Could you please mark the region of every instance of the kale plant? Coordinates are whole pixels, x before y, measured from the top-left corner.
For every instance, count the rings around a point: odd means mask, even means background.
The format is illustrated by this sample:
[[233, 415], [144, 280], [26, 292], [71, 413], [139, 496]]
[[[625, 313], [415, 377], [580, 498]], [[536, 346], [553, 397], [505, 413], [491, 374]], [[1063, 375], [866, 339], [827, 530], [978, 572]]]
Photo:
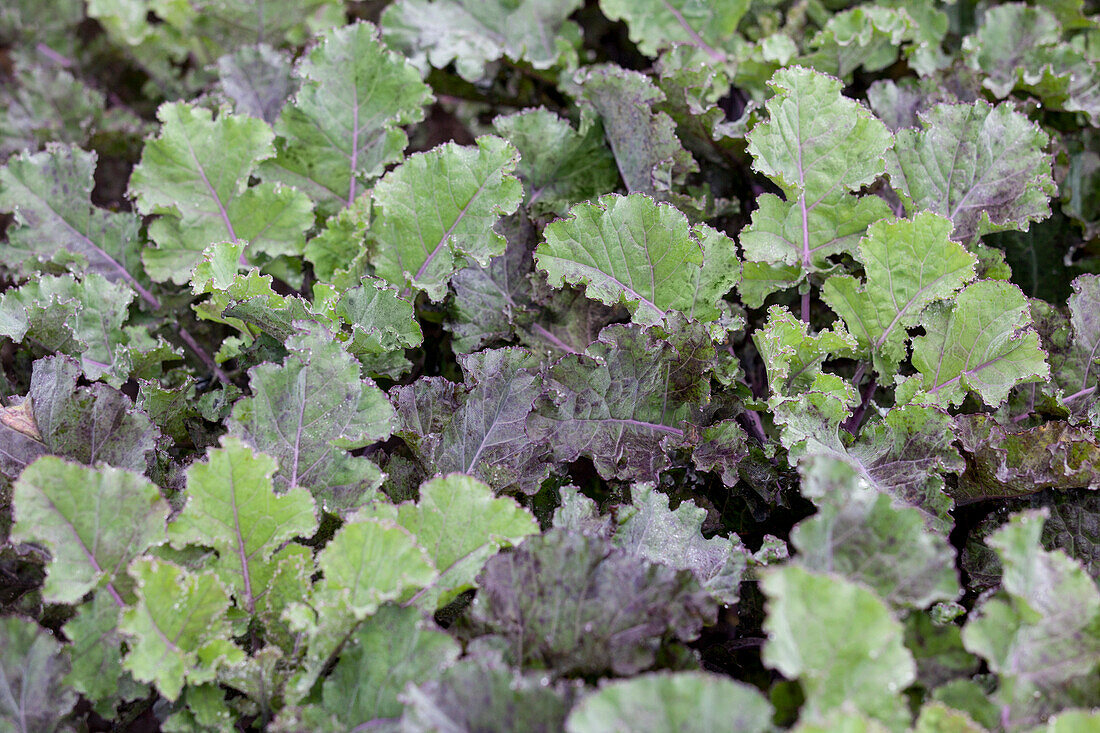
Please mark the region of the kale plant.
[[1019, 3], [922, 0], [78, 0], [6, 0], [0, 21], [0, 731], [719, 731], [1100, 731], [1100, 24], [1093, 0]]

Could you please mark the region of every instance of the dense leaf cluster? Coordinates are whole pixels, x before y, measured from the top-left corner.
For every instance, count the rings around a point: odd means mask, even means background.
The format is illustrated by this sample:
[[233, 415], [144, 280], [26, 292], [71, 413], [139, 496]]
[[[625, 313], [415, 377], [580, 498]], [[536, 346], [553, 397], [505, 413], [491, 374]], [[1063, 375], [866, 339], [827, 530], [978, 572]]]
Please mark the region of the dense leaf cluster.
[[0, 712], [0, 731], [718, 731], [1098, 731], [1100, 726], [1100, 9], [1091, 2], [672, 0], [54, 0], [8, 0], [0, 10]]

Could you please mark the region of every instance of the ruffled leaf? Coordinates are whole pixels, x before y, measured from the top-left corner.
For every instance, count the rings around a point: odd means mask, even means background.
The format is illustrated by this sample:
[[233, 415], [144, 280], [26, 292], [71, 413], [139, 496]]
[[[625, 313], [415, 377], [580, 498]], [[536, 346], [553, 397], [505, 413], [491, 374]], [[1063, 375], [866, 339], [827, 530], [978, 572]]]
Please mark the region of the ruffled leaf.
[[658, 204], [647, 196], [633, 194], [626, 197], [608, 194], [595, 203], [580, 204], [570, 209], [569, 218], [551, 223], [545, 230], [545, 240], [535, 251], [536, 266], [547, 274], [550, 285], [561, 288], [563, 281], [584, 286], [586, 296], [609, 305], [625, 304], [631, 311], [635, 322], [648, 325], [662, 322], [670, 310], [701, 321], [715, 320], [721, 314], [715, 303], [739, 282], [740, 269], [732, 240], [702, 223], [690, 228], [686, 217], [673, 207]]
[[522, 186], [512, 174], [518, 162], [518, 153], [508, 142], [495, 136], [483, 136], [476, 141], [476, 147], [462, 147], [449, 143], [428, 152], [411, 156], [401, 165], [384, 176], [372, 191], [377, 213], [367, 235], [374, 249], [370, 258], [378, 275], [407, 292], [424, 289], [432, 300], [442, 300], [450, 277], [470, 260], [483, 264], [505, 250], [505, 240], [492, 230], [500, 216], [513, 213], [522, 201]]
[[423, 120], [425, 105], [432, 101], [431, 91], [420, 79], [419, 72], [405, 59], [384, 46], [372, 24], [358, 23], [328, 32], [297, 66], [297, 74], [302, 80], [300, 89], [275, 122], [277, 156], [262, 165], [261, 175], [293, 185], [308, 193], [319, 207], [328, 210], [351, 204], [366, 185], [382, 174], [384, 166], [400, 160], [409, 140], [400, 126]]

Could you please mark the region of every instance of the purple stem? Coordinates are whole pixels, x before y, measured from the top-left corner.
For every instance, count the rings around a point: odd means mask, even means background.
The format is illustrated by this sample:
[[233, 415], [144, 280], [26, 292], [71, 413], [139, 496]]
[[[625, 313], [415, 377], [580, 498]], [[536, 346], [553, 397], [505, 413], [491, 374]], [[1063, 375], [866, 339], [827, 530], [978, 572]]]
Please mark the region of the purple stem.
[[55, 63], [63, 67], [68, 68], [72, 67], [74, 64], [72, 60], [59, 53], [44, 43], [38, 43], [36, 47], [37, 51], [45, 56]]
[[203, 363], [223, 384], [230, 384], [230, 379], [227, 375], [207, 352], [198, 344], [190, 333], [181, 324], [176, 324], [176, 329], [178, 334], [181, 339]]
[[540, 325], [535, 323], [532, 328], [543, 338], [557, 348], [568, 354], [578, 354], [579, 352], [566, 343], [557, 338], [552, 332]]
[[1083, 389], [1063, 399], [1063, 402], [1069, 402], [1090, 395], [1096, 391], [1096, 386]]
[[808, 324], [810, 321], [810, 292], [807, 290], [801, 297], [801, 319], [803, 322]]
[[754, 433], [763, 445], [768, 442], [762, 421], [758, 413], [753, 410], [745, 410], [742, 414], [746, 416], [746, 420], [753, 429]]
[[873, 377], [865, 389], [861, 403], [843, 427], [852, 435], [856, 435], [860, 425], [872, 398], [877, 388], [877, 377]]
[[668, 0], [663, 0], [663, 4], [667, 11], [671, 14], [690, 37], [694, 45], [701, 49], [716, 62], [720, 62], [725, 61], [726, 56], [705, 42], [695, 29], [691, 26], [677, 8], [672, 5]]

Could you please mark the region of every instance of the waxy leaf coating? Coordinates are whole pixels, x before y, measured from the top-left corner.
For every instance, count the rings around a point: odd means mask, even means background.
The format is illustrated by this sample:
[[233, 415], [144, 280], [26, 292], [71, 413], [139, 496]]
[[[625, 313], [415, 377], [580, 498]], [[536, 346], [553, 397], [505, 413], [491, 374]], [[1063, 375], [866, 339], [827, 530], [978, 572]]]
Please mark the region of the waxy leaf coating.
[[167, 731], [382, 732], [793, 731], [797, 733], [1094, 733], [1100, 688], [1100, 94], [1100, 17], [1097, 2], [883, 0], [0, 0], [0, 732], [149, 728]]
[[430, 590], [432, 601], [428, 607], [445, 605], [459, 593], [474, 586], [474, 581], [487, 559], [504, 547], [518, 544], [527, 536], [537, 533], [539, 528], [534, 518], [513, 499], [506, 497], [494, 498], [492, 488], [470, 476], [451, 474], [430, 481], [420, 486], [418, 502], [405, 502], [397, 506], [379, 503], [364, 512], [368, 516], [391, 519], [413, 534], [417, 543], [426, 550], [439, 575]]
[[74, 147], [50, 144], [45, 151], [33, 154], [27, 152], [11, 158], [0, 171], [0, 210], [14, 212], [17, 225], [9, 230], [6, 243], [0, 252], [4, 264], [24, 273], [39, 271], [45, 262], [60, 261], [69, 269], [98, 273], [113, 281], [121, 280], [142, 294], [145, 300], [155, 299], [143, 286], [145, 280], [140, 261], [141, 242], [139, 236], [140, 219], [132, 214], [110, 212], [92, 205], [89, 199], [93, 188], [97, 156]]
[[494, 130], [516, 147], [521, 156], [516, 173], [525, 186], [525, 206], [534, 212], [548, 212], [563, 213], [570, 203], [591, 199], [614, 190], [620, 179], [614, 158], [605, 143], [602, 128], [590, 115], [582, 116], [579, 129], [549, 110], [538, 107], [493, 119]]
[[669, 633], [685, 640], [693, 639], [716, 609], [690, 572], [657, 565], [612, 547], [603, 539], [556, 529], [525, 541], [516, 551], [492, 557], [478, 579], [479, 592], [472, 606], [472, 620], [478, 629], [501, 636], [513, 663], [552, 669], [561, 674], [635, 673], [653, 664], [663, 636]]
[[600, 0], [600, 7], [610, 19], [626, 21], [631, 38], [646, 55], [657, 56], [659, 51], [677, 44], [689, 44], [702, 50], [712, 62], [721, 62], [743, 42], [736, 32], [740, 20], [748, 10], [750, 3], [745, 0], [705, 0], [699, 3], [688, 0]]
[[383, 394], [373, 383], [360, 377], [359, 364], [325, 333], [319, 330], [294, 336], [286, 344], [291, 353], [281, 365], [267, 363], [251, 369], [253, 396], [239, 401], [233, 408], [229, 433], [276, 459], [279, 467], [274, 480], [279, 489], [308, 488], [326, 511], [348, 511], [364, 503], [381, 480], [379, 469], [367, 459], [350, 456], [347, 451], [389, 436], [394, 412]]
[[921, 129], [899, 129], [893, 151], [887, 158], [890, 183], [910, 212], [928, 209], [953, 221], [955, 239], [966, 243], [986, 233], [1010, 229], [1027, 230], [1029, 223], [1046, 218], [1050, 213], [1048, 198], [1054, 191], [1050, 157], [1045, 151], [1048, 135], [1009, 104], [1003, 103], [994, 107], [980, 100], [971, 104], [941, 104], [920, 115]]
[[637, 484], [631, 488], [632, 506], [621, 507], [617, 513], [613, 542], [615, 546], [641, 558], [675, 568], [691, 570], [703, 588], [722, 604], [731, 605], [738, 601], [740, 584], [747, 564], [747, 551], [735, 534], [732, 538], [714, 537], [703, 539], [702, 528], [707, 512], [690, 501], [682, 502], [675, 511], [670, 510], [668, 497], [656, 490], [652, 484]]
[[868, 224], [888, 214], [889, 209], [874, 197], [858, 201], [849, 194], [872, 181], [885, 170], [884, 156], [893, 141], [890, 132], [863, 105], [841, 95], [841, 81], [800, 66], [778, 71], [768, 84], [777, 92], [767, 103], [768, 121], [758, 124], [748, 136], [748, 149], [754, 160], [754, 169], [775, 181], [783, 190], [785, 201], [771, 194], [762, 195], [751, 226], [742, 233], [741, 240], [749, 260], [774, 264], [798, 265], [803, 273], [825, 269], [824, 256], [851, 249]]
[[162, 125], [160, 135], [147, 143], [129, 185], [140, 213], [163, 215], [149, 229], [157, 248], [142, 252], [146, 268], [153, 280], [186, 283], [187, 273], [200, 261], [202, 251], [213, 242], [226, 241], [247, 243], [251, 250], [273, 255], [301, 253], [305, 231], [313, 224], [312, 203], [306, 195], [293, 189], [267, 184], [248, 188], [249, 179], [259, 162], [274, 155], [274, 133], [262, 120], [223, 112], [215, 118], [209, 111], [180, 102], [163, 105], [157, 112]]
[[653, 673], [609, 683], [582, 699], [571, 712], [566, 724], [567, 733], [597, 733], [610, 730], [626, 730], [649, 733], [671, 730], [700, 733], [726, 728], [748, 733], [764, 733], [771, 730], [772, 707], [756, 688], [716, 675], [687, 671], [672, 673]]
[[538, 733], [557, 733], [563, 730], [566, 717], [578, 692], [578, 686], [564, 681], [553, 683], [540, 672], [520, 672], [510, 667], [496, 654], [489, 652], [467, 656], [440, 671], [432, 678], [420, 684], [408, 687], [400, 697], [405, 707], [400, 723], [402, 731], [409, 733], [433, 733], [440, 730], [480, 730], [496, 728], [508, 731]]
[[32, 620], [14, 616], [0, 617], [0, 677], [4, 682], [3, 694], [0, 694], [0, 730], [16, 732], [39, 731], [49, 733], [60, 729], [61, 719], [67, 716], [77, 699], [74, 691], [61, 683], [69, 668], [68, 655], [52, 634]]
[[999, 555], [1004, 568], [1000, 591], [980, 604], [963, 629], [963, 641], [968, 650], [986, 659], [991, 669], [1000, 674], [1000, 684], [994, 699], [1003, 706], [1002, 718], [1012, 727], [1034, 725], [1051, 713], [1060, 690], [1075, 680], [1083, 681], [1095, 676], [1100, 653], [1100, 589], [1080, 565], [1060, 551], [1048, 552], [1038, 543], [1047, 513], [1041, 510], [1016, 514], [986, 541]]
[[442, 69], [453, 62], [460, 76], [472, 82], [480, 80], [486, 73], [487, 65], [505, 56], [516, 61], [526, 61], [536, 68], [545, 69], [572, 56], [575, 64], [575, 50], [571, 47], [579, 38], [579, 28], [566, 18], [583, 3], [579, 0], [399, 0], [385, 9], [381, 23], [388, 43], [403, 50], [421, 69], [429, 65]]
[[655, 110], [655, 105], [665, 100], [663, 93], [646, 75], [612, 65], [599, 65], [580, 71], [577, 77], [583, 102], [599, 115], [623, 182], [630, 193], [643, 193], [665, 200], [681, 198], [672, 194], [673, 189], [684, 181], [687, 174], [698, 169], [697, 163], [675, 135], [675, 123], [667, 113]]
[[437, 675], [440, 669], [454, 662], [460, 652], [458, 643], [423, 617], [419, 609], [385, 605], [358, 628], [343, 650], [337, 663], [322, 685], [322, 702], [304, 707], [301, 711], [284, 710], [287, 721], [279, 720], [285, 726], [291, 725], [290, 716], [296, 715], [295, 725], [312, 730], [349, 729], [374, 722], [379, 724], [402, 717], [403, 707], [398, 698], [409, 684], [423, 683]]
[[810, 456], [799, 463], [803, 479], [803, 494], [818, 506], [817, 514], [799, 523], [791, 532], [791, 543], [797, 550], [797, 562], [811, 571], [835, 573], [870, 587], [893, 607], [925, 608], [935, 602], [954, 600], [959, 592], [955, 569], [955, 554], [945, 538], [927, 531], [921, 512], [911, 507], [895, 507], [891, 496], [876, 489], [873, 484], [862, 480], [852, 466], [842, 460], [821, 456]]
[[666, 441], [676, 444], [686, 436], [681, 423], [691, 415], [693, 408], [707, 397], [709, 382], [703, 377], [715, 353], [709, 337], [699, 328], [664, 333], [657, 327], [644, 331], [638, 326], [613, 325], [606, 328], [583, 355], [567, 355], [550, 368], [547, 379], [548, 392], [537, 400], [526, 424], [529, 437], [549, 444], [557, 461], [572, 461], [582, 454], [591, 458], [602, 477], [639, 481], [655, 480], [667, 463]]

